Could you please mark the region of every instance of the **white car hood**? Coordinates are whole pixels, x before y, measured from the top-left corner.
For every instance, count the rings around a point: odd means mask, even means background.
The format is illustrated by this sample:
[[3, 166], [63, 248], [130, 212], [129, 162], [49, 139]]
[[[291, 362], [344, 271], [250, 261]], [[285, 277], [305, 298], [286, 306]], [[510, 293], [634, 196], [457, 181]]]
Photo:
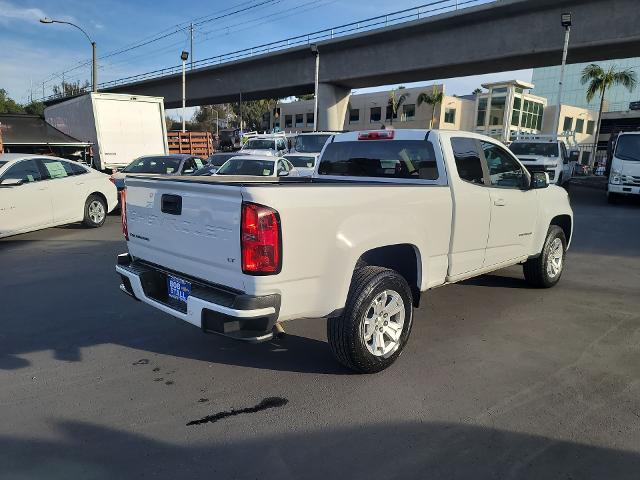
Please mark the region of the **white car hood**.
[[560, 162], [560, 158], [554, 157], [543, 156], [535, 155], [518, 155], [517, 158], [525, 165], [542, 165], [556, 167]]

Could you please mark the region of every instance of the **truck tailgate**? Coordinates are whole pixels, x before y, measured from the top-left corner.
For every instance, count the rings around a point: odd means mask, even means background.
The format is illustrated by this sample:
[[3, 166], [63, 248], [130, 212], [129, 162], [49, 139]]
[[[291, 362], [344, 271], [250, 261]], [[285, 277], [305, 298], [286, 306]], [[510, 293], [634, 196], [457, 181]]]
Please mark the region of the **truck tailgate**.
[[129, 237], [129, 251], [134, 257], [182, 274], [216, 284], [243, 291], [244, 286], [241, 268], [240, 235], [240, 223], [242, 196], [242, 187], [236, 186], [185, 182], [129, 177], [127, 181], [126, 213]]

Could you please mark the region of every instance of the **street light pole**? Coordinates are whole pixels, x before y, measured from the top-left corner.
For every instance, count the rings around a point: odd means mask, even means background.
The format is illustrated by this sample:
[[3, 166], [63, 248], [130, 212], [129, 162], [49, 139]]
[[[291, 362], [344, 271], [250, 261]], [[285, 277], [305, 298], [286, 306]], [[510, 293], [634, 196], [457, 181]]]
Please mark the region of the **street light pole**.
[[317, 44], [311, 44], [311, 50], [315, 55], [315, 71], [314, 104], [314, 127], [313, 129], [316, 133], [318, 124], [318, 100], [319, 78], [319, 66], [320, 56]]
[[182, 132], [185, 133], [186, 131], [185, 125], [186, 105], [186, 60], [188, 59], [189, 53], [183, 50], [181, 54], [182, 66]]
[[571, 13], [563, 13], [561, 16], [561, 23], [565, 30], [565, 35], [563, 53], [559, 83], [557, 105], [558, 103], [558, 110], [554, 120], [554, 129], [553, 134], [557, 136], [560, 121], [561, 111], [561, 104], [563, 91], [564, 73], [566, 64], [571, 28], [572, 22]]
[[92, 91], [97, 93], [97, 63], [96, 44], [84, 29], [75, 24], [71, 22], [64, 21], [52, 19], [48, 17], [43, 17], [45, 18], [40, 19], [40, 23], [47, 24], [51, 24], [55, 23], [62, 24], [66, 24], [74, 27], [81, 31], [89, 41], [92, 46]]

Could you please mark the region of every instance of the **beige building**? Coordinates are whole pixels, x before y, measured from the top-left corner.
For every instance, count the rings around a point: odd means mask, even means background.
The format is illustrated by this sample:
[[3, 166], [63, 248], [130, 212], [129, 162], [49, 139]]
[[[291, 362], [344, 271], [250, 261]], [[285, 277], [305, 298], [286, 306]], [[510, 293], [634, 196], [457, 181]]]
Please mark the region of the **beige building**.
[[[399, 89], [395, 91], [395, 95], [408, 95], [394, 116], [389, 103], [392, 90], [351, 95], [344, 121], [343, 130], [350, 131], [376, 129], [382, 125], [400, 129], [428, 129], [432, 119], [433, 107], [425, 103], [417, 104], [418, 95], [423, 92], [431, 94], [435, 88], [436, 92], [444, 91], [444, 85], [434, 85], [432, 86]], [[471, 130], [475, 101], [465, 98], [445, 95], [441, 104], [436, 105], [433, 128], [464, 130]], [[313, 129], [313, 119], [314, 100], [302, 100], [304, 101], [284, 102], [278, 104], [279, 113], [278, 117], [272, 120], [272, 128], [276, 127], [288, 132], [293, 131], [309, 131]]]
[[[592, 111], [584, 108], [563, 104], [561, 106], [559, 122], [556, 134], [574, 134], [575, 141], [579, 144], [593, 144], [595, 132], [595, 124], [597, 120], [597, 112]], [[558, 109], [557, 104], [546, 108], [543, 121], [543, 133], [549, 134], [553, 134], [553, 128], [556, 121]]]

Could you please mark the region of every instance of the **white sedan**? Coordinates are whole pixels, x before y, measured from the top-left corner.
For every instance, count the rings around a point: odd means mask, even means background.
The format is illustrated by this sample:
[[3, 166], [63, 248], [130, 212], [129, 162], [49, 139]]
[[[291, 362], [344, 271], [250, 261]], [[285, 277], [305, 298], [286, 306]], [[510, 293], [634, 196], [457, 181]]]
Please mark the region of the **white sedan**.
[[236, 156], [226, 161], [217, 171], [215, 175], [253, 176], [270, 177], [283, 177], [288, 176], [295, 177], [299, 176], [298, 170], [286, 159], [279, 157], [251, 155]]
[[115, 185], [110, 181], [108, 176], [81, 164], [69, 160], [39, 155], [17, 154], [0, 154], [0, 238], [59, 225], [82, 221], [86, 227], [99, 227], [104, 224], [107, 214], [117, 206], [117, 191]]

